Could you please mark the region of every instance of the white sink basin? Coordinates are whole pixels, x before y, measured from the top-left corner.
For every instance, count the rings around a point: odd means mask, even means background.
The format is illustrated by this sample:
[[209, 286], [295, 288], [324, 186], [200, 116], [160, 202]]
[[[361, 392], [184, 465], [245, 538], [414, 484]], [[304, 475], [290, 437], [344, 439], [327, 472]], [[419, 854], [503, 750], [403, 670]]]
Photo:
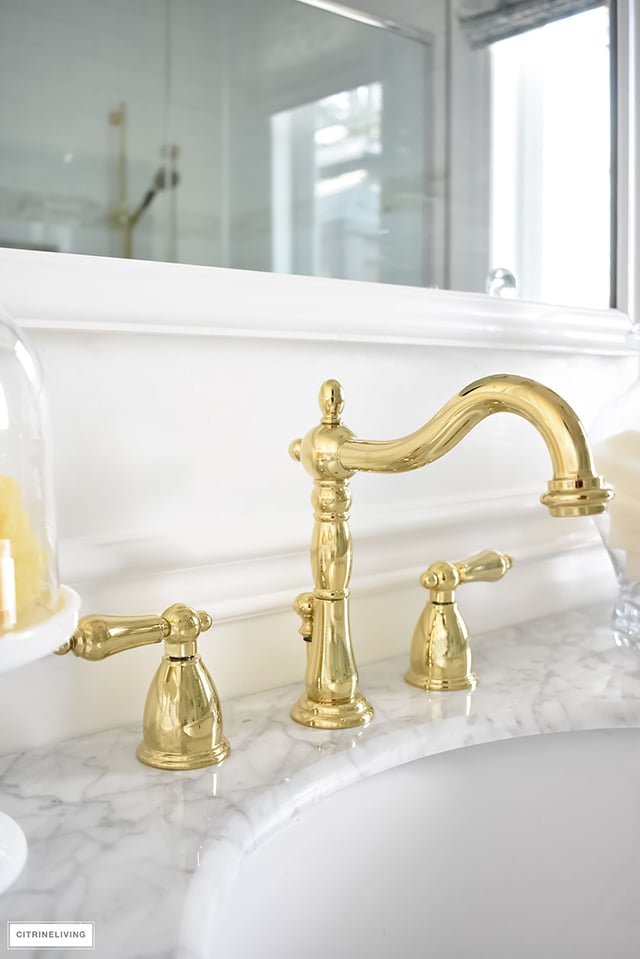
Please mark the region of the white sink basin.
[[4, 813], [0, 811], [0, 893], [4, 892], [16, 879], [24, 867], [27, 857], [27, 845], [25, 836], [19, 824]]
[[640, 730], [626, 729], [550, 734], [469, 747], [415, 761], [357, 783], [301, 812], [293, 822], [243, 859], [207, 937], [209, 954], [227, 959], [289, 959], [363, 956], [378, 959], [430, 956], [493, 959], [595, 959], [640, 955]]

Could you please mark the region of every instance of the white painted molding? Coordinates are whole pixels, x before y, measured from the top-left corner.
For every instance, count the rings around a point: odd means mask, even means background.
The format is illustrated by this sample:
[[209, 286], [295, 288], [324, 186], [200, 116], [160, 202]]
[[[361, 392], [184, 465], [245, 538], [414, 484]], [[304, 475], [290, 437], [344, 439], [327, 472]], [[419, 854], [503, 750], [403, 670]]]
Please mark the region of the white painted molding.
[[[170, 599], [209, 609], [219, 624], [289, 610], [297, 593], [312, 588], [309, 560], [310, 536], [283, 544], [277, 540], [257, 553], [246, 550], [206, 555], [202, 548], [194, 555], [191, 536], [183, 530], [164, 543], [153, 536], [117, 541], [66, 540], [60, 544], [61, 573], [64, 582], [76, 588], [83, 598], [83, 612], [122, 613], [157, 611]], [[418, 584], [420, 574], [436, 559], [460, 560], [488, 546], [511, 553], [518, 568], [531, 566], [582, 551], [603, 550], [592, 519], [558, 521], [547, 516], [533, 492], [520, 492], [512, 496], [488, 497], [475, 502], [455, 500], [432, 503], [425, 512], [404, 509], [379, 517], [371, 513], [353, 526], [354, 554], [352, 589], [359, 597]], [[305, 514], [280, 523], [280, 528], [312, 531], [310, 518]]]
[[173, 335], [365, 343], [617, 355], [632, 353], [627, 315], [615, 310], [591, 310], [499, 299], [481, 295], [368, 283], [173, 264], [4, 249], [0, 253], [0, 304], [26, 329]]

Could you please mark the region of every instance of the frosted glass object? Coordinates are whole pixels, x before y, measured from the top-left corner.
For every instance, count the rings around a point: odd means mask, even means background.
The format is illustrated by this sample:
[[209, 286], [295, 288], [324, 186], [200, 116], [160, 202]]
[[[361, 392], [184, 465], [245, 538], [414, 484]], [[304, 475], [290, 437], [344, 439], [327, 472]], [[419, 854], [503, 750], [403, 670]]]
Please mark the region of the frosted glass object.
[[515, 298], [517, 295], [517, 281], [515, 276], [508, 269], [502, 268], [497, 268], [490, 271], [487, 276], [486, 292], [492, 296], [506, 298]]
[[49, 617], [60, 605], [59, 586], [56, 560], [54, 511], [48, 449], [48, 427], [39, 364], [22, 335], [4, 313], [0, 312], [0, 643], [3, 635], [28, 629]]
[[596, 518], [596, 524], [610, 556], [618, 582], [619, 592], [613, 609], [612, 622], [616, 644], [640, 649], [640, 381], [636, 381], [630, 388], [602, 411], [591, 431], [596, 469], [615, 487], [615, 497], [608, 507], [608, 513]]

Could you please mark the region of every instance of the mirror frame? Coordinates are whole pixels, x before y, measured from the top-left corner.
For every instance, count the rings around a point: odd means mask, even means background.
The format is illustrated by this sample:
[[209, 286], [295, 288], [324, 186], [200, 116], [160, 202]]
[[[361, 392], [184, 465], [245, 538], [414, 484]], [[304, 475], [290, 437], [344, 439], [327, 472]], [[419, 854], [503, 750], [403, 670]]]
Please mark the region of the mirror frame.
[[640, 20], [635, 0], [610, 0], [611, 20], [615, 32], [612, 37], [615, 48], [615, 68], [612, 72], [614, 95], [613, 129], [614, 133], [613, 165], [617, 172], [614, 196], [614, 227], [612, 267], [614, 271], [612, 287], [615, 292], [615, 302], [618, 309], [626, 313], [633, 325], [640, 324], [640, 264], [637, 259], [640, 237], [640, 172], [638, 168], [638, 139], [640, 128], [640, 99], [637, 94], [640, 83]]

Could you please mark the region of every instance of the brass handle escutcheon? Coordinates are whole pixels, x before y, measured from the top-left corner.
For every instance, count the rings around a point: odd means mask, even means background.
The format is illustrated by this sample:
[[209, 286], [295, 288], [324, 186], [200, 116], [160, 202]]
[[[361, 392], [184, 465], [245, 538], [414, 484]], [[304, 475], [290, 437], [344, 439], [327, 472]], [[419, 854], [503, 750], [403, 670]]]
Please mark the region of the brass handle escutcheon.
[[455, 590], [464, 583], [483, 581], [492, 582], [501, 579], [512, 565], [511, 556], [492, 550], [485, 550], [459, 563], [435, 561], [421, 577], [421, 584], [430, 591], [429, 600], [418, 621], [412, 639], [409, 668], [405, 674], [405, 680], [411, 685], [429, 691], [450, 691], [476, 688], [477, 679], [471, 668], [471, 654], [468, 631], [455, 600]]
[[117, 653], [145, 645], [165, 641], [165, 653], [151, 683], [146, 700], [143, 719], [143, 738], [135, 754], [142, 763], [161, 769], [195, 769], [220, 763], [229, 753], [231, 747], [223, 734], [222, 713], [216, 687], [198, 652], [197, 641], [200, 633], [210, 629], [213, 622], [209, 614], [182, 604], [173, 604], [159, 616], [118, 617], [94, 615], [83, 617], [71, 639], [56, 651], [59, 656], [72, 651], [75, 656], [92, 661], [99, 661]]

